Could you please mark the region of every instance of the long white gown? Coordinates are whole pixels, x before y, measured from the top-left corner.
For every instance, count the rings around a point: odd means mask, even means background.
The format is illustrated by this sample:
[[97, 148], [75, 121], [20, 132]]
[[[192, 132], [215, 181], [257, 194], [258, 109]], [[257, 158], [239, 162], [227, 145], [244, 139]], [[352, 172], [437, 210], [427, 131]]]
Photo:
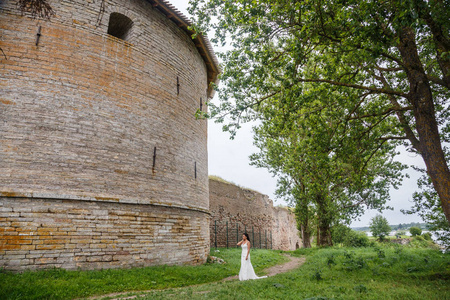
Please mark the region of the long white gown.
[[241, 256], [241, 266], [239, 274], [239, 279], [240, 281], [252, 279], [256, 279], [267, 278], [267, 276], [258, 277], [255, 273], [250, 259], [250, 255], [249, 253], [248, 260], [245, 259], [247, 254], [248, 248], [247, 243], [242, 243], [244, 244], [241, 244], [242, 251]]

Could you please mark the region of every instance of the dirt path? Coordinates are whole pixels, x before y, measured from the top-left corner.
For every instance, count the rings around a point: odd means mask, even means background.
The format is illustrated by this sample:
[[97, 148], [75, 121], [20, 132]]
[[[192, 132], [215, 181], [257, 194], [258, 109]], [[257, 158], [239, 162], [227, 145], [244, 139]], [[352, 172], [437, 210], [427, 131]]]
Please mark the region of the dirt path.
[[[276, 265], [264, 270], [268, 273], [266, 275], [269, 277], [282, 273], [284, 273], [299, 267], [306, 261], [306, 257], [293, 257], [286, 254], [282, 254], [291, 260], [281, 265]], [[94, 296], [87, 299], [102, 299], [108, 297], [109, 300], [117, 300], [134, 299], [143, 294], [153, 292], [157, 290], [148, 290], [146, 291], [135, 291], [141, 294], [139, 295], [134, 295], [127, 297], [119, 297], [122, 295], [132, 293], [132, 291], [117, 293], [110, 294], [99, 296]], [[229, 281], [238, 280], [238, 275], [228, 277], [221, 280], [222, 281]], [[215, 282], [210, 282], [201, 284], [195, 286], [214, 283]], [[189, 287], [191, 286], [183, 286], [185, 287], [180, 287], [180, 289]], [[113, 298], [117, 296], [119, 298]]]
[[[290, 259], [290, 261], [280, 265], [276, 265], [266, 269], [267, 273], [266, 275], [269, 277], [273, 276], [278, 274], [287, 272], [301, 266], [304, 263], [306, 259], [305, 257], [294, 257], [284, 254], [282, 254]], [[221, 281], [229, 281], [234, 280], [240, 278], [238, 277], [240, 276], [236, 275], [224, 279]]]

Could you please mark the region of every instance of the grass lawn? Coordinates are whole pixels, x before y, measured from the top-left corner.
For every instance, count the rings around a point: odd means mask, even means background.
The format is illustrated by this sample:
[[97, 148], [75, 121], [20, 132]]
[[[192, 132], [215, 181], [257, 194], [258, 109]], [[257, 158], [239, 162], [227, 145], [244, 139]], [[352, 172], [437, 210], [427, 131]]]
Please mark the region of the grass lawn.
[[[172, 288], [211, 282], [239, 274], [241, 249], [220, 249], [219, 252], [211, 251], [211, 255], [220, 256], [228, 263], [222, 265], [218, 264], [207, 264], [199, 266], [160, 266], [140, 268], [91, 271], [69, 271], [57, 269], [19, 273], [13, 273], [0, 270], [0, 299], [71, 299], [120, 292]], [[261, 270], [274, 265], [282, 263], [289, 260], [277, 251], [252, 249], [252, 261], [256, 271], [262, 274]]]
[[237, 281], [216, 283], [178, 289], [172, 289], [148, 293], [140, 299], [261, 299], [377, 299], [421, 300], [428, 299], [437, 299], [441, 300], [450, 299], [450, 254], [445, 254], [433, 249], [421, 249], [391, 245], [380, 244], [375, 247], [365, 248], [350, 248], [302, 249], [295, 251], [292, 255], [307, 255], [307, 262], [300, 268], [290, 272], [265, 279], [242, 282]]
[[[200, 266], [166, 266], [130, 269], [126, 270], [76, 271], [53, 270], [15, 274], [7, 272], [0, 272], [0, 299], [67, 299], [80, 298], [117, 292], [131, 292], [123, 296], [138, 295], [138, 299], [279, 299], [415, 299], [419, 300], [429, 299], [450, 300], [450, 253], [444, 254], [435, 249], [407, 246], [385, 243], [374, 243], [375, 246], [364, 248], [348, 248], [336, 247], [321, 249], [300, 249], [290, 254], [297, 256], [307, 256], [307, 262], [296, 270], [264, 279], [241, 282], [237, 281], [217, 282], [221, 279], [238, 273], [240, 265], [240, 249], [222, 249], [218, 252], [212, 251], [212, 255], [223, 258], [228, 264], [207, 264]], [[261, 250], [252, 249], [252, 262], [259, 276], [262, 269], [286, 261], [285, 257], [280, 255], [281, 251]], [[150, 292], [137, 292], [135, 291], [154, 290]]]

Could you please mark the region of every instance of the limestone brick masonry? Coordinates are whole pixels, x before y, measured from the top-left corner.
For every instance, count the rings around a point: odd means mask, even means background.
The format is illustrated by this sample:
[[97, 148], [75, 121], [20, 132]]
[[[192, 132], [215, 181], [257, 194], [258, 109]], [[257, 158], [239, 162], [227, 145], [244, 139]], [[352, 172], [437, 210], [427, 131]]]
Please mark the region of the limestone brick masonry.
[[[201, 101], [205, 101], [212, 93], [209, 84], [218, 76], [214, 57], [203, 38], [191, 39], [184, 17], [164, 1], [130, 0], [48, 0], [56, 15], [49, 20], [33, 19], [19, 11], [15, 1], [0, 1], [0, 45], [6, 56], [0, 56], [0, 266], [11, 270], [55, 266], [66, 268], [104, 268], [138, 265], [200, 263], [206, 260], [209, 244], [205, 236], [209, 236], [209, 204], [207, 150], [207, 124], [205, 120], [197, 120], [194, 115]], [[111, 16], [123, 16], [121, 20], [129, 20], [124, 40], [107, 34]]]
[[241, 239], [242, 234], [245, 230], [249, 234], [253, 247], [284, 250], [294, 250], [301, 246], [301, 241], [295, 219], [295, 215], [286, 208], [278, 207], [274, 207], [271, 199], [266, 195], [228, 183], [213, 179], [209, 179], [210, 206], [211, 215], [210, 230], [210, 239], [211, 247], [215, 247], [216, 241], [218, 247], [227, 247], [227, 223], [228, 225], [228, 247], [236, 247], [236, 241]]
[[190, 210], [142, 205], [65, 200], [56, 200], [21, 198], [0, 198], [0, 238], [0, 266], [9, 270], [39, 269], [53, 267], [69, 269], [99, 269], [123, 267], [127, 268], [163, 264], [177, 264], [181, 262], [203, 263], [209, 252], [209, 248], [204, 245], [208, 243], [208, 237], [204, 235], [209, 222], [204, 213]]

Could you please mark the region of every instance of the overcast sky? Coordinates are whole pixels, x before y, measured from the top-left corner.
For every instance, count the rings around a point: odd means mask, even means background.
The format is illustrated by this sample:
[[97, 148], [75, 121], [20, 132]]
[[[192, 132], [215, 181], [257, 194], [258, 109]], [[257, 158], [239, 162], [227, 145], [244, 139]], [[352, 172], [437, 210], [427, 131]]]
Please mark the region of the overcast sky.
[[[249, 165], [249, 156], [259, 150], [253, 145], [252, 124], [244, 124], [237, 134], [234, 140], [230, 140], [229, 134], [222, 132], [222, 125], [214, 123], [213, 119], [208, 121], [208, 148], [209, 170], [209, 175], [216, 175], [244, 187], [247, 187], [267, 195], [274, 201], [274, 205], [282, 204], [287, 205], [282, 199], [277, 199], [274, 194], [276, 187], [276, 178], [273, 178], [266, 169], [260, 169]], [[417, 188], [416, 182], [420, 174], [409, 168], [408, 172], [411, 178], [405, 179], [400, 189], [391, 191], [391, 201], [388, 206], [395, 207], [393, 211], [390, 210], [384, 211], [382, 215], [387, 218], [390, 224], [394, 224], [414, 222], [422, 222], [418, 216], [405, 215], [400, 212], [400, 209], [407, 209], [411, 207], [412, 194]], [[419, 157], [403, 151], [398, 159], [404, 163], [410, 165], [424, 166], [423, 160]], [[357, 227], [368, 226], [370, 219], [378, 213], [375, 211], [369, 211], [359, 219], [354, 221], [350, 226]], [[169, 0], [173, 5], [181, 11], [184, 15], [189, 17], [187, 10], [188, 4], [188, 0]], [[217, 92], [213, 102], [217, 99]]]

